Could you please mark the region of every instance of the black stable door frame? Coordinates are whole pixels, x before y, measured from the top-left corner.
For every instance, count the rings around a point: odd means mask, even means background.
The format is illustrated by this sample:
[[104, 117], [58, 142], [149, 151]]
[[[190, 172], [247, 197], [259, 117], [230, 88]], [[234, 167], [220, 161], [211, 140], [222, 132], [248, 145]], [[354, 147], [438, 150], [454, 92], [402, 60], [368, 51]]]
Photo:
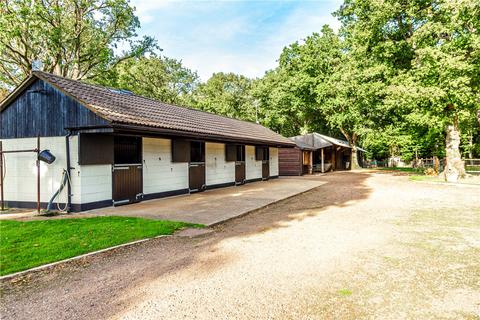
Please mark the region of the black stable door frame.
[[141, 201], [143, 198], [143, 176], [142, 153], [142, 137], [124, 136], [114, 136], [114, 163], [112, 167], [112, 201], [115, 206], [119, 205], [132, 203]]

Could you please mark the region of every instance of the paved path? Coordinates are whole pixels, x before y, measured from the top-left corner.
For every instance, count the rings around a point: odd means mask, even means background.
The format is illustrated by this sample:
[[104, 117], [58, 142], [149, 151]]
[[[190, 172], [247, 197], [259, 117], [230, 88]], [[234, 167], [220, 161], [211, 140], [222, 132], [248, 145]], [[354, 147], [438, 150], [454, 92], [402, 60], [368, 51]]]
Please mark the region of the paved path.
[[203, 224], [207, 226], [211, 226], [242, 215], [274, 203], [310, 190], [325, 183], [315, 177], [294, 177], [274, 179], [250, 183], [240, 186], [215, 189], [189, 195], [183, 195], [146, 201], [134, 204], [115, 207], [110, 207], [76, 213], [47, 217], [40, 215], [35, 211], [12, 214], [0, 214], [0, 220], [21, 220], [58, 219], [100, 216], [130, 216], [154, 219], [178, 221]]
[[14, 282], [5, 282], [0, 285], [2, 295], [0, 313], [2, 319], [305, 319], [474, 319], [480, 316], [480, 205], [479, 188], [424, 184], [409, 181], [406, 177], [386, 174], [344, 172], [316, 178], [326, 184], [278, 204], [214, 227], [213, 232], [197, 237], [173, 237], [151, 241], [87, 259]]
[[215, 189], [189, 195], [144, 201], [136, 204], [98, 209], [74, 215], [77, 216], [106, 215], [144, 217], [156, 219], [179, 221], [203, 224], [208, 226], [220, 223], [226, 220], [243, 215], [249, 212], [320, 186], [324, 181], [296, 178], [282, 178], [250, 183], [240, 186]]

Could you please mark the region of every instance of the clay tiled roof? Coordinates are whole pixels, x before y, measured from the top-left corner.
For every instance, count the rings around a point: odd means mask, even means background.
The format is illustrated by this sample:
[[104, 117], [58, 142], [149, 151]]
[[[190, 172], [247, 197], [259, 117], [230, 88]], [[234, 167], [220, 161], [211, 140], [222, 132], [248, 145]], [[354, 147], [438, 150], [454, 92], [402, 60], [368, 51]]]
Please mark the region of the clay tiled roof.
[[49, 83], [66, 94], [79, 101], [99, 116], [115, 124], [122, 124], [167, 129], [201, 135], [204, 134], [212, 137], [240, 139], [283, 145], [293, 146], [292, 141], [258, 124], [234, 119], [198, 110], [168, 104], [148, 98], [132, 94], [124, 91], [88, 84], [82, 82], [61, 77], [48, 73], [36, 71], [32, 73], [37, 77]]

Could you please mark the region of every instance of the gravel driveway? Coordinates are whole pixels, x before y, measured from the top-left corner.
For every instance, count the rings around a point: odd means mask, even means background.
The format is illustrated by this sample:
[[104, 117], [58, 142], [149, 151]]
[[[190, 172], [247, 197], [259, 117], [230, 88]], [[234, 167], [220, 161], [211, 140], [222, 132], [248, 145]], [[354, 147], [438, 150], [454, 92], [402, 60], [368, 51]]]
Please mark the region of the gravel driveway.
[[93, 257], [26, 278], [1, 284], [2, 300], [0, 311], [2, 319], [307, 319], [352, 319], [365, 318], [388, 319], [480, 319], [480, 187], [436, 185], [409, 181], [407, 177], [383, 173], [341, 172], [311, 179], [318, 179], [327, 183], [311, 191], [216, 227], [208, 234], [193, 238], [179, 236], [155, 240]]

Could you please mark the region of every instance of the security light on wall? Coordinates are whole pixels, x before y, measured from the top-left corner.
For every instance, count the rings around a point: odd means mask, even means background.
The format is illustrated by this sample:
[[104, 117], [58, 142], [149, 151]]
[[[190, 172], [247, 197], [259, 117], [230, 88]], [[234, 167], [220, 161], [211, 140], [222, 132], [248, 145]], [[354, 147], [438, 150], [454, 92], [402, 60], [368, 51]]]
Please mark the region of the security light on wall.
[[51, 150], [42, 150], [38, 155], [38, 160], [45, 162], [48, 164], [49, 164], [53, 163], [56, 159], [56, 157], [49, 151]]

